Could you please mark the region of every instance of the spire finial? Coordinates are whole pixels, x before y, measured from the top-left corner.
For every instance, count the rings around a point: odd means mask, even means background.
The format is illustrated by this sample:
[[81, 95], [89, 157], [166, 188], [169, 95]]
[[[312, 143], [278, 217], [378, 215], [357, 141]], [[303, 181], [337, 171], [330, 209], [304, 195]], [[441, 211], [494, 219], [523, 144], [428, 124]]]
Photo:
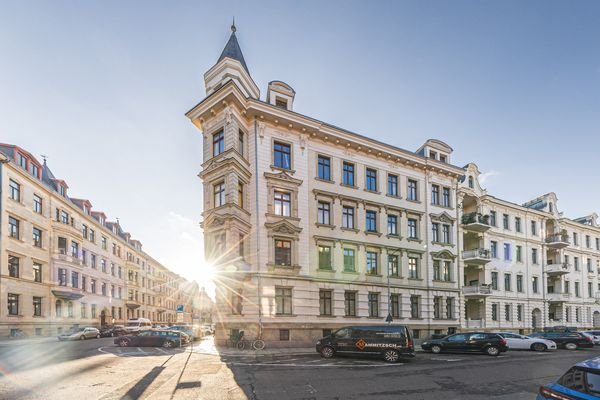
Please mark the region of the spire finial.
[[233, 19], [231, 27], [231, 31], [234, 33], [235, 33], [237, 29], [236, 30], [235, 22], [235, 18], [233, 15]]
[[47, 156], [45, 154], [41, 154], [41, 156], [43, 160], [44, 166], [46, 163]]

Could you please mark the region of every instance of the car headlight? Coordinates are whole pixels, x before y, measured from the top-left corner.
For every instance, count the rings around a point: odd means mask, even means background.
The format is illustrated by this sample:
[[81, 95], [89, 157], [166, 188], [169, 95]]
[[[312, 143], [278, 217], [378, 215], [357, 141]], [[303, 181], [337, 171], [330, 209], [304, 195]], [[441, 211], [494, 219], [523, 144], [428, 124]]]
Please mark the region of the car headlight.
[[321, 341], [320, 340], [316, 342], [317, 345], [321, 344]]
[[426, 341], [422, 343], [422, 345], [426, 345], [430, 344]]

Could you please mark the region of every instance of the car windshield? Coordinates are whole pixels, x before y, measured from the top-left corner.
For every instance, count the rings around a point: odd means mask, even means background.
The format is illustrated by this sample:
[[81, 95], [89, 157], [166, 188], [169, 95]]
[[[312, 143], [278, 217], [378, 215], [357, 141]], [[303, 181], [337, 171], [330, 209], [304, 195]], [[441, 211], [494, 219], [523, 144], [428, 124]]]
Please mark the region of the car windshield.
[[138, 327], [140, 326], [140, 322], [127, 322], [126, 326], [129, 327]]

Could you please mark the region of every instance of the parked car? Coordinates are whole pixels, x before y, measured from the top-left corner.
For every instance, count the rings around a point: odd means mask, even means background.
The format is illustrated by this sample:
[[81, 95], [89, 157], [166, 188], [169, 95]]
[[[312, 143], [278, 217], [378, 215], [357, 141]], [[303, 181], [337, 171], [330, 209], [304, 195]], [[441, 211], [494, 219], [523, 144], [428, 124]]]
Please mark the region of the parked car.
[[185, 333], [193, 340], [198, 337], [202, 337], [202, 333], [195, 330], [193, 326], [189, 325], [173, 325], [167, 328], [170, 330], [183, 332]]
[[433, 339], [425, 341], [421, 345], [422, 349], [433, 353], [450, 352], [466, 352], [464, 353], [474, 352], [487, 354], [491, 356], [497, 356], [504, 352], [508, 351], [506, 339], [495, 333], [477, 332], [467, 332], [463, 333], [459, 333], [447, 336], [441, 339]]
[[563, 332], [535, 332], [528, 336], [535, 338], [542, 338], [550, 340], [556, 343], [559, 348], [564, 348], [570, 350], [575, 350], [579, 348], [590, 348], [594, 346], [594, 344], [591, 337], [587, 336], [580, 332], [568, 331]]
[[592, 341], [594, 344], [595, 345], [600, 345], [600, 331], [582, 331], [582, 333], [591, 337], [592, 337]]
[[600, 358], [594, 358], [576, 364], [555, 382], [540, 387], [537, 398], [537, 400], [553, 400], [562, 399], [566, 400], [570, 399], [589, 400], [595, 399], [596, 400], [600, 398]]
[[530, 350], [537, 351], [556, 350], [557, 346], [555, 342], [539, 337], [534, 338], [514, 333], [498, 332], [497, 334], [505, 339], [510, 350]]
[[73, 328], [59, 335], [58, 336], [58, 340], [62, 341], [69, 340], [82, 340], [94, 338], [100, 338], [100, 332], [97, 328], [91, 327], [84, 327], [82, 328]]
[[120, 325], [114, 325], [114, 326], [106, 328], [100, 331], [101, 338], [102, 337], [111, 337], [120, 336], [128, 334], [128, 333], [124, 326]]
[[127, 321], [125, 326], [125, 330], [129, 333], [134, 334], [144, 331], [152, 329], [152, 324], [150, 320], [145, 318], [132, 318]]
[[323, 358], [330, 358], [336, 355], [365, 356], [380, 357], [389, 362], [398, 362], [401, 357], [415, 357], [415, 352], [409, 329], [403, 325], [371, 325], [367, 326], [354, 326], [344, 327], [321, 339], [316, 344], [316, 350]]
[[189, 338], [185, 333], [169, 330], [145, 330], [147, 331], [140, 332], [136, 335], [131, 335], [121, 336], [114, 339], [114, 344], [123, 347], [131, 346], [146, 347], [164, 347], [166, 348], [181, 347], [189, 342]]

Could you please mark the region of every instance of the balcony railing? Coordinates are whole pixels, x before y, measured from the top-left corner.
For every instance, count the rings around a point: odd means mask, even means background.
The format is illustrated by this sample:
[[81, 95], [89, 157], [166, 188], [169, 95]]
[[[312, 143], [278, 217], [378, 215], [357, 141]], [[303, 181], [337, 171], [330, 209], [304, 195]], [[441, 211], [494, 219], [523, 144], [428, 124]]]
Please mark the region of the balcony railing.
[[491, 254], [490, 250], [486, 249], [478, 248], [479, 249], [467, 250], [463, 251], [463, 259], [472, 259], [476, 258], [485, 259], [491, 259]]
[[484, 328], [484, 321], [481, 319], [466, 319], [466, 327], [469, 328]]
[[472, 213], [464, 214], [462, 217], [461, 221], [463, 225], [473, 224], [476, 223], [480, 224], [489, 225], [489, 215], [485, 215], [477, 212], [470, 212]]
[[566, 274], [569, 272], [570, 264], [566, 263], [562, 262], [564, 263], [548, 264], [546, 267], [545, 271], [549, 274]]
[[551, 234], [546, 237], [546, 243], [565, 243], [569, 244], [570, 243], [568, 234], [564, 233], [554, 233], [556, 234]]
[[488, 285], [475, 285], [471, 286], [464, 286], [462, 290], [463, 290], [463, 294], [468, 295], [487, 295], [491, 294], [491, 287]]

